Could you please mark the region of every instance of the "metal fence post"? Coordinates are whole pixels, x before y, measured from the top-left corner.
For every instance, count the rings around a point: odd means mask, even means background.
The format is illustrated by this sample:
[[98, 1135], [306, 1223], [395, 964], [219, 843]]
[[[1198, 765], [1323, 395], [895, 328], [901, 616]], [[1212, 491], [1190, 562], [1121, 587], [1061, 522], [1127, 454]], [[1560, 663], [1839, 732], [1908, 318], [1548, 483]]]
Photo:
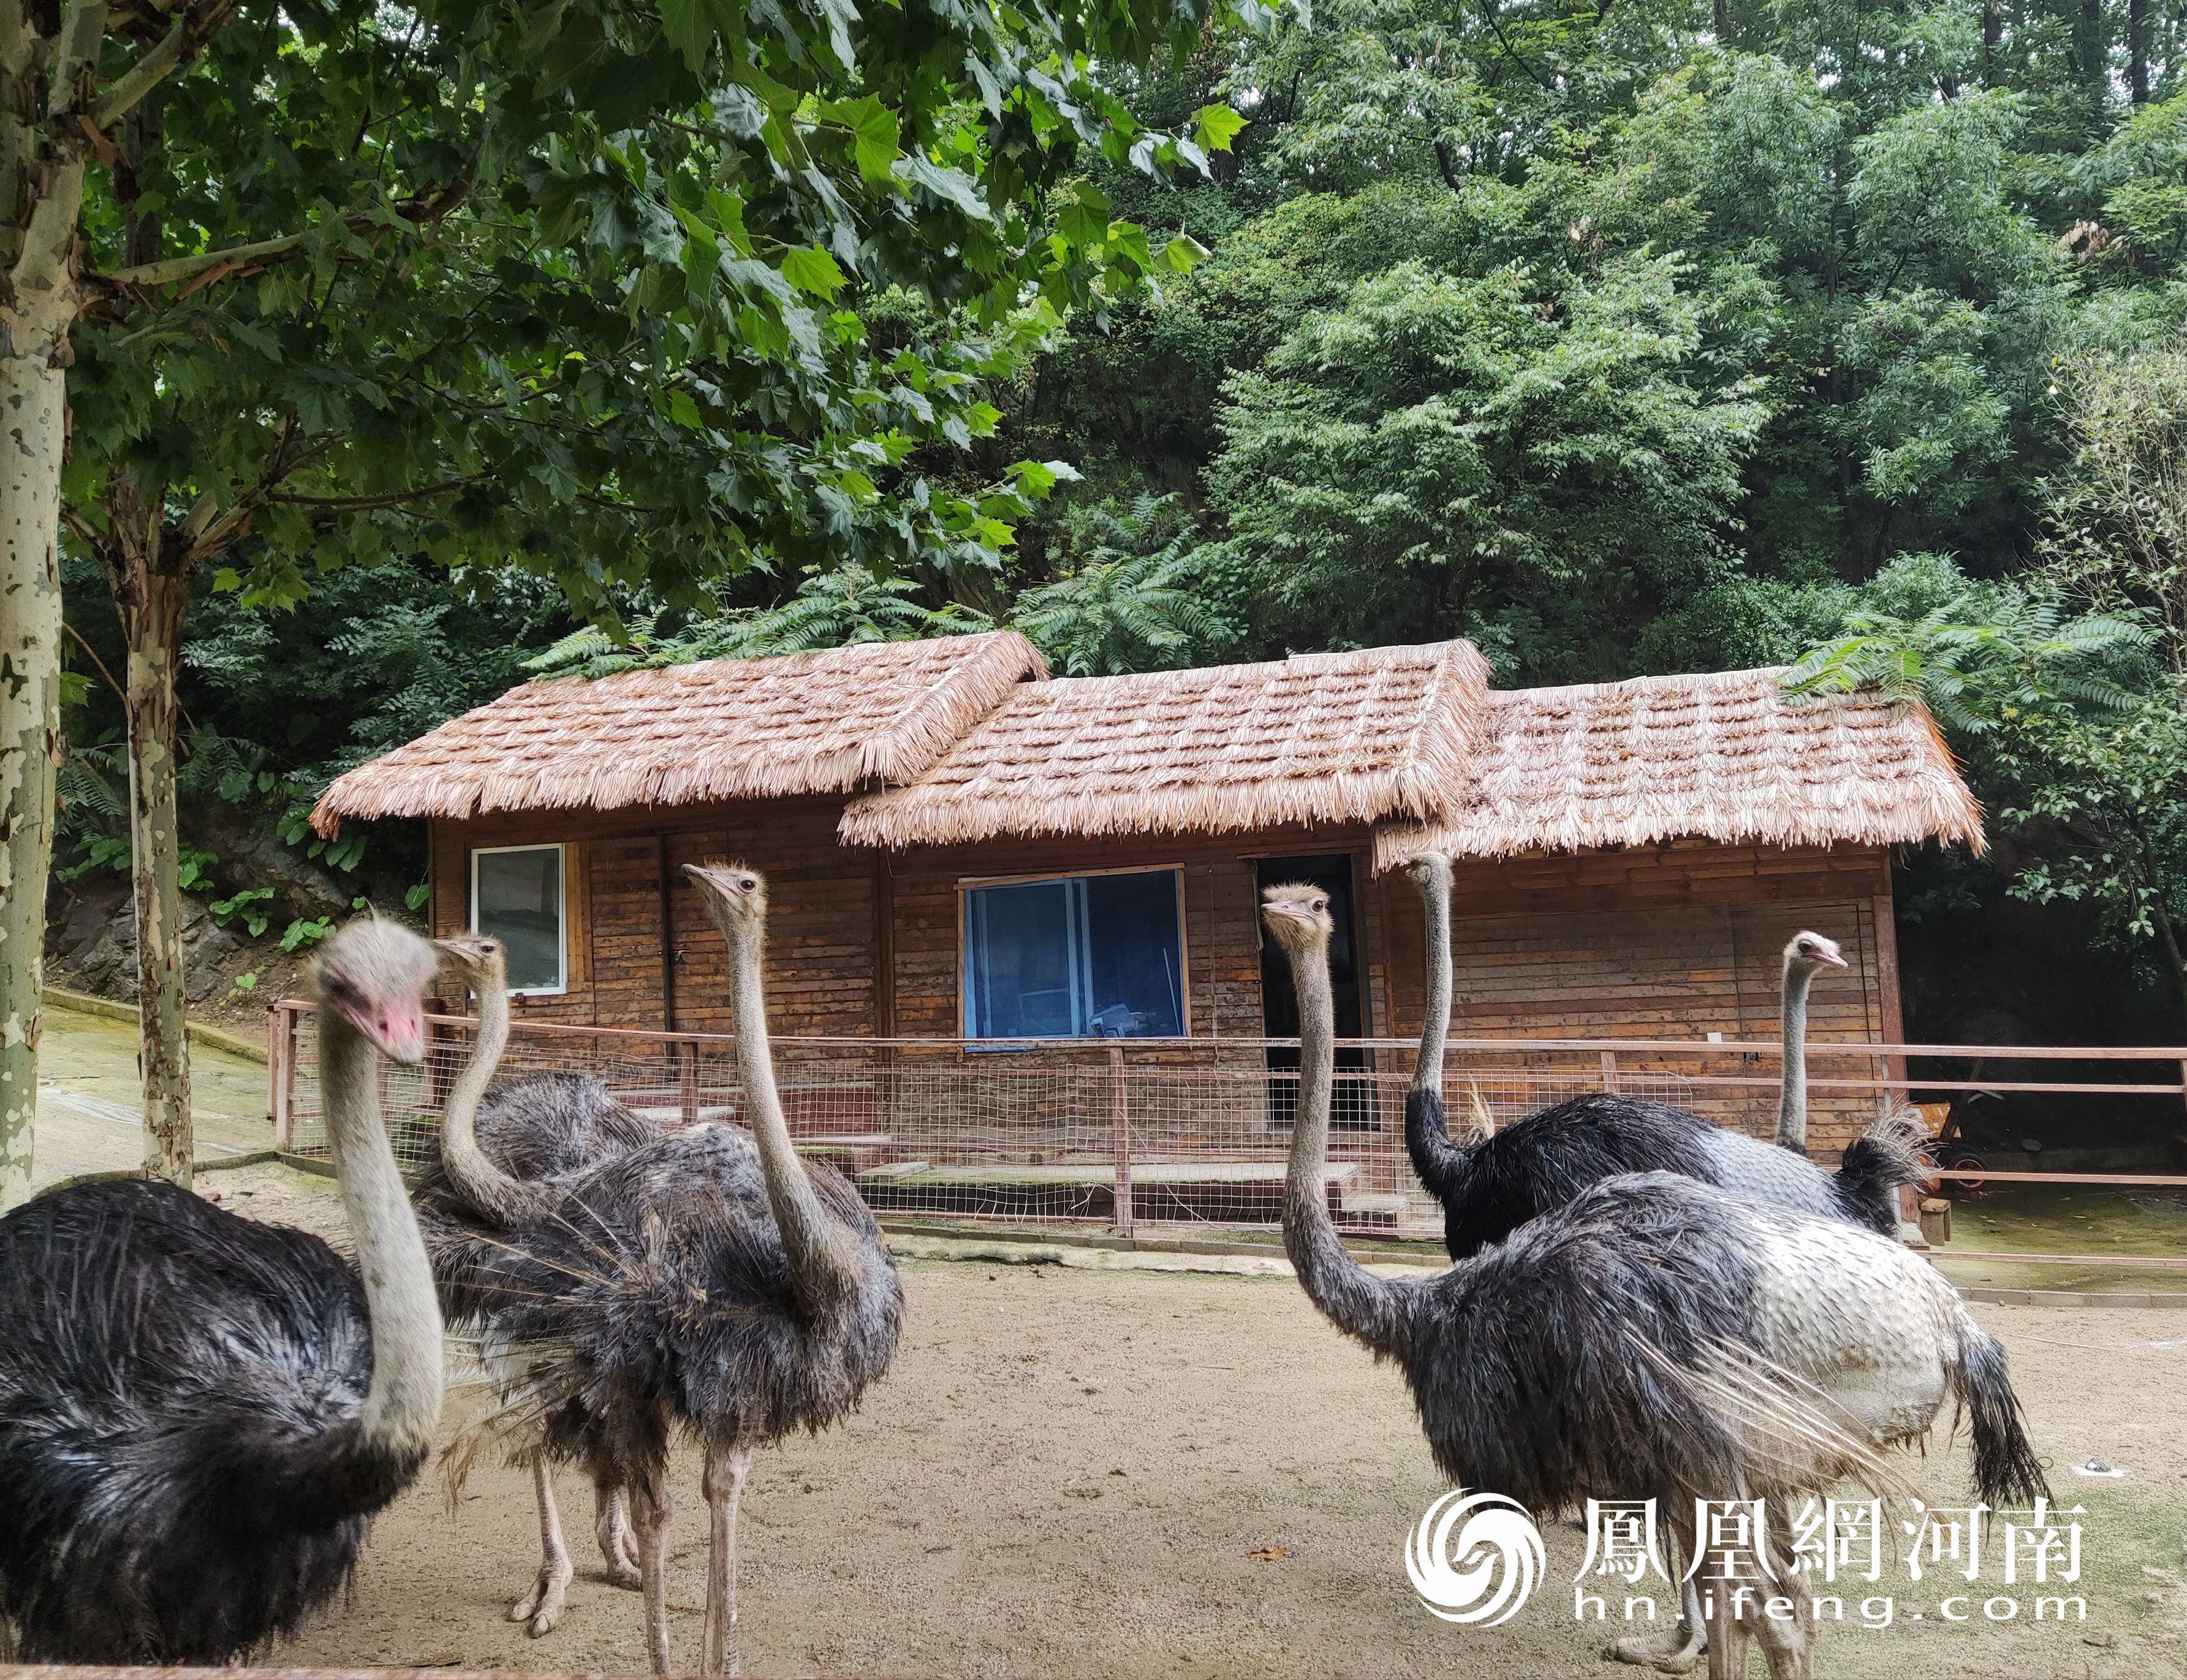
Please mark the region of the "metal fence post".
[[1112, 1046], [1108, 1051], [1114, 1165], [1113, 1197], [1115, 1229], [1119, 1236], [1129, 1237], [1133, 1233], [1134, 1217], [1129, 1149], [1129, 1123], [1122, 1047]]

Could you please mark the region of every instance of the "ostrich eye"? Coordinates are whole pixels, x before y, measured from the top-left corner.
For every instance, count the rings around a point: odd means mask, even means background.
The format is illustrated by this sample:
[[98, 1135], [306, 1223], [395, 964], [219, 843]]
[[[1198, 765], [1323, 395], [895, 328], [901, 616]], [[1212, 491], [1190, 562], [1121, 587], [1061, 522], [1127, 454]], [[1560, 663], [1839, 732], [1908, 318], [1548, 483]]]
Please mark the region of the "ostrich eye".
[[756, 887], [756, 882], [753, 878], [747, 876], [740, 878], [739, 885], [744, 890], [750, 891]]

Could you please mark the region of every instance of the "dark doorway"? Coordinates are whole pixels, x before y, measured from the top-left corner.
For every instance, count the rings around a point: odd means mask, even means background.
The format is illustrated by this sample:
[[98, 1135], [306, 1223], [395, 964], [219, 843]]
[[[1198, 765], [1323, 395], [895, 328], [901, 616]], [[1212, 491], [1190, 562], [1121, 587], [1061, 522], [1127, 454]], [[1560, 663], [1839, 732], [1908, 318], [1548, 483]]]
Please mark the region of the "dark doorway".
[[[1354, 863], [1348, 854], [1262, 858], [1256, 861], [1257, 905], [1261, 889], [1287, 883], [1307, 882], [1328, 893], [1334, 926], [1330, 956], [1336, 1037], [1342, 1041], [1363, 1037], [1362, 976], [1354, 902]], [[1288, 962], [1263, 926], [1259, 933], [1265, 1037], [1274, 1038], [1297, 1037], [1300, 1012]], [[1365, 1072], [1364, 1052], [1341, 1044], [1335, 1055], [1336, 1077], [1332, 1104], [1332, 1127], [1354, 1130], [1378, 1129], [1370, 1081], [1344, 1076]], [[1268, 1097], [1271, 1124], [1283, 1129], [1292, 1125], [1298, 1095], [1296, 1080], [1270, 1080]], [[1300, 1052], [1291, 1047], [1269, 1047], [1266, 1063], [1272, 1072], [1296, 1072]]]

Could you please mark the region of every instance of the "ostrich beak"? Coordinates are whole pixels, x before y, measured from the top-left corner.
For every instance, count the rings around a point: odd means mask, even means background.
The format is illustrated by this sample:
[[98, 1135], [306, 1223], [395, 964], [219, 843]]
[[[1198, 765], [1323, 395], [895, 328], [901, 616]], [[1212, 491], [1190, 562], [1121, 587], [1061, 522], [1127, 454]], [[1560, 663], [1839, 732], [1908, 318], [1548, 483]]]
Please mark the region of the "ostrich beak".
[[424, 1026], [422, 1004], [417, 1000], [368, 999], [356, 1004], [344, 1000], [340, 1005], [346, 1019], [391, 1060], [408, 1066], [422, 1062], [424, 1047]]
[[482, 974], [490, 968], [495, 952], [492, 940], [475, 936], [456, 936], [433, 941], [434, 947], [448, 959], [473, 975]]

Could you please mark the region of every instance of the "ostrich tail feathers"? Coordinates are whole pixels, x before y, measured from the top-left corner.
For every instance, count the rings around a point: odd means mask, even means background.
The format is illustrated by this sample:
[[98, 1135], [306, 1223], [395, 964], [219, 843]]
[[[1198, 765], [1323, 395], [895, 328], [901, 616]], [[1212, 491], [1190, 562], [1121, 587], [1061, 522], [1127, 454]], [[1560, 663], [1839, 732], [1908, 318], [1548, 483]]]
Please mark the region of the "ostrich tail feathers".
[[1809, 1381], [1757, 1356], [1753, 1347], [1721, 1341], [1708, 1343], [1698, 1365], [1681, 1368], [1643, 1339], [1634, 1341], [1665, 1384], [1683, 1395], [1691, 1417], [1706, 1419], [1707, 1428], [1689, 1433], [1705, 1454], [1712, 1442], [1718, 1464], [1701, 1456], [1688, 1471], [1702, 1478], [1686, 1491], [1705, 1498], [1727, 1497], [1711, 1489], [1747, 1486], [1756, 1491], [1810, 1491], [1849, 1479], [1880, 1498], [1910, 1497], [1916, 1490], [1876, 1446], [1847, 1431], [1835, 1418], [1827, 1396]]
[[1461, 1141], [1463, 1145], [1470, 1148], [1486, 1142], [1495, 1135], [1496, 1123], [1494, 1115], [1483, 1097], [1477, 1085], [1469, 1082], [1466, 1124]]
[[1982, 1501], [1997, 1509], [2025, 1505], [2049, 1494], [2047, 1478], [2026, 1432], [2024, 1414], [2010, 1383], [2004, 1347], [1962, 1311], [1959, 1330], [1959, 1359], [1956, 1376], [1960, 1401], [1971, 1423], [1976, 1484]]

